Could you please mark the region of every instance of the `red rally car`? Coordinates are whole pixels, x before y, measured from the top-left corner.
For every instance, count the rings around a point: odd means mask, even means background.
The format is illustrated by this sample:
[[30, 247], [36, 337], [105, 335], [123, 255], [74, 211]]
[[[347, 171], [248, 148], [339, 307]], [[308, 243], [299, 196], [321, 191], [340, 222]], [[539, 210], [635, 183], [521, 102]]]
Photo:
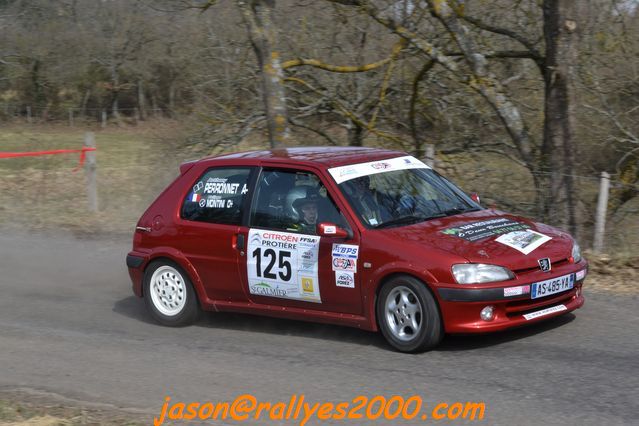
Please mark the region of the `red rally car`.
[[347, 325], [380, 332], [394, 348], [406, 352], [422, 351], [437, 346], [445, 333], [479, 333], [503, 330], [555, 317], [577, 309], [585, 303], [581, 290], [588, 266], [571, 236], [550, 226], [481, 206], [476, 195], [469, 196], [421, 161], [404, 153], [381, 148], [292, 148], [230, 154], [182, 164], [179, 175], [150, 206], [137, 223], [132, 250], [126, 259], [135, 295], [143, 297], [152, 316], [163, 325], [180, 326], [193, 322], [201, 310], [245, 312], [295, 319]]

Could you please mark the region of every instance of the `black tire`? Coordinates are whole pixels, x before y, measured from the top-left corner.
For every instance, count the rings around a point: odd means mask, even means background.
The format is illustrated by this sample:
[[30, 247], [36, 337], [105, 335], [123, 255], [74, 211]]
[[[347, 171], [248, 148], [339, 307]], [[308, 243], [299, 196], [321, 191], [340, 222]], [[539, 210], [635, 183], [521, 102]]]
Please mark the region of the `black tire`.
[[[413, 277], [406, 275], [401, 275], [391, 279], [383, 285], [378, 295], [376, 306], [376, 311], [379, 328], [389, 344], [399, 351], [410, 353], [422, 352], [433, 348], [441, 342], [444, 334], [440, 315], [437, 303], [424, 283]], [[409, 303], [403, 303], [408, 299]], [[419, 306], [420, 312], [416, 311]]]
[[[143, 293], [146, 307], [153, 318], [161, 325], [177, 327], [189, 325], [197, 321], [200, 311], [197, 295], [187, 274], [175, 263], [166, 259], [160, 259], [150, 263], [145, 271], [143, 286]], [[158, 291], [154, 295], [151, 287], [153, 278], [157, 271], [156, 279], [158, 286], [168, 285], [172, 301], [167, 300], [168, 294], [165, 299]], [[175, 300], [175, 307], [171, 306]]]

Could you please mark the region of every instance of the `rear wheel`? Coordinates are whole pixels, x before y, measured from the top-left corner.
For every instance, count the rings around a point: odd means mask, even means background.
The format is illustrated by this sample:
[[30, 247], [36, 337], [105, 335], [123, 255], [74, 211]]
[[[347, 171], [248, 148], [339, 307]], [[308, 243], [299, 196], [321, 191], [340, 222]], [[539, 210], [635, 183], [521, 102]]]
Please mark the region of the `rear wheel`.
[[188, 277], [179, 266], [167, 260], [160, 260], [152, 262], [147, 268], [144, 279], [144, 297], [147, 308], [155, 320], [164, 325], [171, 326], [184, 326], [195, 322], [199, 314], [199, 308], [196, 294]]
[[442, 325], [438, 307], [436, 301], [423, 283], [411, 276], [400, 276], [392, 279], [383, 285], [377, 300], [377, 316], [381, 332], [389, 343], [396, 349], [402, 352], [421, 352], [435, 347], [443, 337]]

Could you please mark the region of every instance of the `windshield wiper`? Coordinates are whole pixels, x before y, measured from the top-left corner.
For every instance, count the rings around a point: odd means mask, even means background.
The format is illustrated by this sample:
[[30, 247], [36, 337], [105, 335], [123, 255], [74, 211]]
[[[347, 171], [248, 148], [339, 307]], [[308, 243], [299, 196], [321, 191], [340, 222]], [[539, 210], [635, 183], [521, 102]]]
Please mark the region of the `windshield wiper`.
[[449, 209], [444, 211], [440, 213], [442, 216], [449, 216], [462, 213], [477, 211], [481, 210], [480, 209], [475, 207], [469, 208], [463, 208], [457, 207], [455, 208]]
[[429, 217], [417, 216], [410, 215], [408, 216], [404, 216], [387, 221], [375, 226], [374, 229], [380, 229], [392, 226], [401, 225], [405, 225], [412, 224], [426, 220]]

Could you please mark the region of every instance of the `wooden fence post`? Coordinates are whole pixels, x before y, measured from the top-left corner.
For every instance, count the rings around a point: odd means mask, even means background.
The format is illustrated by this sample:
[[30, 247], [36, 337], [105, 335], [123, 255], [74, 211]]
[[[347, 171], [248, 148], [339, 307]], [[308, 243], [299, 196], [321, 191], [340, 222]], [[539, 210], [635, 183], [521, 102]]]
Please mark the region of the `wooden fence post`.
[[101, 126], [102, 128], [106, 128], [107, 124], [107, 114], [106, 110], [103, 109], [101, 113]]
[[596, 253], [600, 253], [603, 251], [604, 243], [605, 226], [609, 191], [610, 181], [610, 175], [606, 172], [602, 172], [601, 175], [597, 206], [595, 224], [595, 230], [593, 246], [593, 251]]
[[69, 121], [69, 125], [70, 127], [74, 127], [74, 113], [72, 108], [70, 108], [68, 109]]
[[[90, 212], [98, 212], [97, 184], [97, 176], [96, 151], [87, 151], [85, 154], [85, 167], [87, 179], [88, 208]], [[96, 148], [95, 137], [93, 132], [85, 132], [84, 147]]]

